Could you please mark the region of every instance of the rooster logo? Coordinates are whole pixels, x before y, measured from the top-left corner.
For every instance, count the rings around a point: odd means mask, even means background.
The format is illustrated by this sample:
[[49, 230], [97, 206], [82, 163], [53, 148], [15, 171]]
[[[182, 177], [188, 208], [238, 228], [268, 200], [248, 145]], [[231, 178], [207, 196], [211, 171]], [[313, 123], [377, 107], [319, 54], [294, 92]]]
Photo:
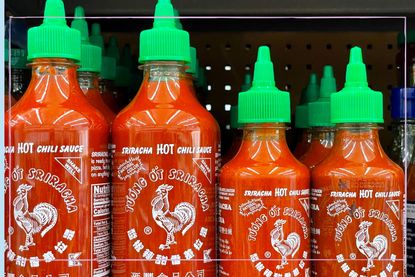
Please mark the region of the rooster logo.
[[374, 266], [373, 260], [377, 258], [380, 260], [386, 252], [388, 247], [388, 242], [385, 236], [381, 235], [374, 236], [373, 242], [370, 241], [369, 228], [373, 223], [366, 221], [362, 221], [359, 226], [360, 229], [355, 233], [356, 241], [356, 245], [358, 249], [363, 255], [367, 257], [367, 266], [362, 268], [362, 271], [367, 272], [371, 270]]
[[293, 258], [298, 251], [300, 247], [300, 241], [301, 243], [300, 237], [297, 233], [293, 232], [288, 235], [286, 240], [284, 240], [284, 234], [283, 227], [287, 220], [278, 219], [274, 224], [275, 228], [270, 232], [271, 240], [271, 244], [274, 249], [281, 255], [282, 259], [281, 264], [276, 266], [277, 269], [281, 269], [288, 264], [287, 260], [287, 256], [291, 256]]
[[33, 208], [33, 212], [29, 212], [29, 207], [27, 198], [27, 194], [33, 187], [29, 185], [23, 184], [18, 187], [17, 192], [18, 195], [16, 197], [13, 201], [14, 211], [14, 218], [17, 224], [26, 234], [25, 244], [20, 246], [19, 250], [23, 251], [28, 250], [30, 246], [34, 246], [33, 235], [40, 232], [42, 238], [46, 233], [52, 229], [55, 225], [57, 221], [58, 215], [57, 209], [49, 203], [41, 203], [37, 205]]
[[173, 188], [174, 187], [170, 185], [164, 184], [158, 187], [156, 191], [156, 195], [153, 199], [151, 203], [152, 207], [152, 216], [158, 226], [159, 226], [165, 230], [167, 234], [166, 243], [159, 246], [160, 250], [169, 249], [171, 244], [177, 244], [174, 234], [181, 231], [182, 235], [186, 234], [187, 231], [194, 225], [195, 221], [196, 211], [193, 205], [189, 203], [185, 202], [179, 203], [174, 209], [174, 211], [170, 211], [170, 207], [168, 195]]

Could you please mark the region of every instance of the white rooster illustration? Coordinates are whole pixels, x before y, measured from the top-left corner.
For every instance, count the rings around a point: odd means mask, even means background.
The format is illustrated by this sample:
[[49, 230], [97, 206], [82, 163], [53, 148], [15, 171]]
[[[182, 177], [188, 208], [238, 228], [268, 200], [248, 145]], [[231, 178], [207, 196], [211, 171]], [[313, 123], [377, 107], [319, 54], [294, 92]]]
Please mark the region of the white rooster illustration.
[[169, 191], [173, 190], [173, 186], [165, 184], [158, 186], [156, 191], [156, 195], [153, 199], [151, 203], [152, 207], [152, 214], [153, 218], [157, 224], [159, 226], [165, 230], [167, 234], [166, 243], [159, 246], [160, 250], [169, 249], [171, 244], [177, 244], [175, 239], [174, 234], [181, 231], [182, 235], [183, 235], [194, 225], [195, 221], [196, 211], [193, 205], [189, 203], [185, 202], [179, 203], [174, 209], [174, 211], [170, 211], [170, 206], [168, 196]]
[[361, 269], [365, 272], [370, 271], [374, 266], [373, 260], [377, 258], [380, 260], [386, 252], [388, 247], [388, 242], [385, 236], [381, 235], [374, 236], [373, 242], [370, 241], [369, 228], [373, 223], [366, 221], [362, 221], [359, 226], [360, 229], [355, 233], [356, 241], [356, 245], [358, 249], [361, 253], [367, 257], [367, 266]]
[[274, 249], [282, 256], [282, 260], [281, 264], [276, 266], [277, 270], [285, 267], [283, 266], [288, 264], [287, 259], [288, 256], [294, 257], [294, 255], [299, 251], [301, 241], [300, 237], [297, 233], [293, 232], [289, 234], [284, 241], [284, 235], [283, 226], [286, 222], [286, 220], [278, 219], [274, 224], [275, 228], [270, 232], [271, 240], [271, 244]]
[[58, 217], [58, 213], [56, 208], [50, 204], [46, 203], [41, 203], [37, 205], [33, 208], [33, 212], [29, 212], [29, 207], [27, 198], [27, 194], [32, 188], [32, 186], [25, 184], [23, 184], [18, 187], [17, 192], [18, 195], [15, 198], [13, 202], [14, 210], [14, 218], [17, 224], [26, 234], [25, 244], [20, 246], [19, 249], [20, 251], [28, 250], [30, 246], [34, 246], [33, 235], [40, 232], [42, 238], [43, 236], [55, 226]]

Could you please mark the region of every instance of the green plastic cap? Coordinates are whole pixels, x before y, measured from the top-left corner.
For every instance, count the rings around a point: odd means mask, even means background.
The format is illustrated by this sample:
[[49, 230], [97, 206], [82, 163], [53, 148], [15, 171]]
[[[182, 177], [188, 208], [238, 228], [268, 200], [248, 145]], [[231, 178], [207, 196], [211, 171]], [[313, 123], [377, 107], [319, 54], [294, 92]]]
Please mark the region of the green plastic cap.
[[101, 71], [100, 75], [102, 79], [107, 80], [113, 80], [113, 82], [116, 78], [116, 60], [112, 57], [107, 56], [103, 56], [102, 59], [102, 64]]
[[140, 51], [139, 62], [142, 63], [150, 61], [177, 61], [190, 62], [190, 41], [188, 32], [185, 31], [178, 28], [174, 15], [174, 10], [170, 0], [159, 0], [155, 9], [155, 17], [152, 29], [147, 30], [140, 32]]
[[102, 79], [107, 80], [112, 80], [114, 81], [116, 77], [116, 63], [117, 63], [114, 57], [106, 56], [104, 54], [105, 50], [104, 39], [101, 33], [101, 27], [99, 23], [93, 23], [91, 27], [90, 43], [101, 48], [102, 54], [102, 62], [101, 71], [100, 75]]
[[345, 87], [340, 91], [331, 95], [331, 123], [383, 123], [383, 97], [381, 92], [375, 91], [369, 88], [367, 80], [366, 67], [363, 61], [361, 48], [357, 47], [353, 47], [350, 52], [349, 64], [347, 66]]
[[308, 103], [313, 102], [317, 100], [319, 96], [319, 92], [320, 88], [319, 88], [317, 75], [313, 72], [310, 76], [308, 85], [302, 92], [301, 96], [300, 105], [297, 105], [295, 113], [295, 128], [309, 128], [309, 122]]
[[43, 23], [39, 26], [30, 28], [28, 32], [28, 60], [32, 60], [38, 58], [65, 58], [77, 61], [81, 60], [81, 37], [79, 31], [68, 27], [66, 22], [64, 5], [62, 0], [47, 0], [44, 12], [44, 18]]
[[112, 57], [116, 60], [117, 64], [119, 64], [120, 60], [120, 51], [118, 47], [118, 42], [116, 37], [112, 36], [109, 39], [108, 47], [107, 47], [106, 51], [106, 55]]
[[238, 107], [237, 105], [233, 105], [232, 107], [231, 105], [230, 116], [230, 125], [232, 129], [239, 129], [243, 126], [239, 123], [238, 122]]
[[194, 78], [197, 79], [199, 63], [198, 65], [197, 55], [197, 51], [196, 48], [192, 47], [190, 47], [191, 61], [189, 64], [189, 68], [185, 71], [188, 73], [192, 75], [193, 75]]
[[244, 82], [242, 86], [241, 87], [241, 91], [246, 91], [250, 89], [252, 85], [252, 75], [250, 73], [246, 73], [244, 76]]
[[90, 43], [94, 45], [99, 47], [104, 50], [104, 39], [101, 33], [101, 27], [99, 23], [93, 23], [91, 26], [91, 34], [89, 38], [90, 39]]
[[94, 72], [98, 73], [101, 72], [102, 60], [102, 50], [101, 48], [90, 43], [89, 38], [88, 24], [85, 18], [85, 13], [83, 8], [78, 5], [75, 9], [75, 18], [71, 24], [71, 28], [78, 30], [81, 34], [81, 55], [80, 66], [78, 70], [80, 72]]
[[[415, 29], [409, 29], [411, 30], [407, 30], [407, 44], [415, 43]], [[405, 37], [404, 32], [399, 32], [398, 36], [397, 37], [397, 42], [399, 46], [405, 44]]]
[[330, 108], [330, 97], [332, 93], [336, 92], [336, 81], [334, 77], [333, 67], [329, 65], [325, 65], [323, 69], [323, 75], [321, 79], [320, 90], [320, 95], [317, 101], [312, 102], [308, 104], [308, 111], [309, 125], [312, 127], [331, 127], [335, 125], [331, 123]]
[[238, 121], [240, 124], [251, 123], [271, 123], [282, 122], [280, 123], [290, 122], [290, 97], [288, 92], [279, 90], [275, 85], [274, 72], [273, 64], [270, 57], [270, 49], [266, 46], [261, 46], [258, 50], [258, 55], [254, 70], [254, 77], [252, 87], [247, 91], [239, 93], [238, 106], [239, 110], [238, 117]]

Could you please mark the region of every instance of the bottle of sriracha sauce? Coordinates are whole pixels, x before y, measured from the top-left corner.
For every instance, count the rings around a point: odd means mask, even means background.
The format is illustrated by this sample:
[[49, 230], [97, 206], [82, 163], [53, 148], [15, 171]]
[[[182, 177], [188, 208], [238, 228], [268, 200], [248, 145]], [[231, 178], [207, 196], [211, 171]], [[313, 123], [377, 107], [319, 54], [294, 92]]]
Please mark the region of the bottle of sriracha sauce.
[[6, 276], [110, 276], [110, 197], [108, 145], [109, 127], [104, 117], [89, 103], [80, 88], [77, 79], [77, 63], [81, 57], [81, 37], [79, 31], [70, 28], [66, 25], [64, 6], [62, 0], [46, 0], [45, 17], [42, 25], [30, 29], [28, 33], [28, 58], [31, 62], [32, 70], [32, 78], [29, 87], [17, 104], [6, 113], [6, 145], [5, 208], [6, 216], [5, 231], [6, 243], [5, 260]]
[[383, 114], [382, 93], [368, 88], [365, 65], [362, 60], [362, 51], [358, 46], [351, 49], [349, 63], [347, 67], [345, 87], [340, 91], [331, 95], [331, 122], [337, 124], [333, 148], [327, 158], [313, 169], [312, 176], [312, 193], [311, 198], [312, 226], [313, 276], [406, 276], [404, 269], [404, 208], [405, 204], [404, 175], [402, 169], [387, 157], [379, 141], [378, 124], [383, 122]]
[[239, 151], [234, 158], [223, 167], [220, 177], [219, 196], [219, 243], [220, 257], [219, 270], [220, 276], [309, 276], [310, 270], [309, 193], [309, 170], [295, 158], [289, 149], [286, 140], [286, 123], [290, 123], [290, 97], [288, 92], [278, 90], [275, 86], [273, 64], [270, 58], [269, 47], [261, 46], [258, 51], [258, 58], [255, 64], [253, 84], [249, 91], [239, 93], [238, 109], [239, 124], [243, 124], [243, 138]]
[[220, 134], [218, 125], [210, 113], [201, 106], [196, 98], [192, 82], [186, 75], [187, 64], [190, 60], [189, 34], [185, 31], [177, 28], [174, 18], [173, 8], [169, 0], [159, 0], [156, 8], [153, 28], [142, 32], [140, 36], [140, 54], [139, 61], [143, 63], [144, 75], [143, 81], [137, 94], [130, 104], [113, 121], [112, 141], [115, 145], [115, 153], [113, 171], [113, 233], [112, 248], [114, 259], [112, 270], [113, 276], [216, 276], [215, 227], [216, 204], [215, 199], [215, 170]]

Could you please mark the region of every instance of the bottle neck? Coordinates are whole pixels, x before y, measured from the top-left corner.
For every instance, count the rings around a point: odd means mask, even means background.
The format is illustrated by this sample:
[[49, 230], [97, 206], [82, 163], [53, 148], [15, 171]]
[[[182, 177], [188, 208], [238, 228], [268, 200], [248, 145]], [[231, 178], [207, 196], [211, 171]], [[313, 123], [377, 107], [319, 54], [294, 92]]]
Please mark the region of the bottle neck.
[[241, 155], [248, 159], [263, 163], [275, 162], [281, 157], [287, 155], [290, 151], [286, 142], [286, 126], [282, 123], [268, 123], [266, 124], [248, 124], [244, 126], [242, 143], [238, 155]]
[[32, 67], [32, 76], [27, 95], [27, 99], [31, 99], [40, 104], [60, 104], [66, 102], [73, 97], [78, 98], [81, 94], [79, 87], [77, 77], [77, 66], [74, 61], [69, 59], [40, 58], [34, 60], [31, 65]]
[[144, 65], [144, 77], [142, 86], [139, 93], [139, 97], [145, 97], [150, 101], [157, 104], [166, 104], [175, 102], [185, 98], [195, 98], [194, 94], [193, 83], [188, 81], [186, 70], [187, 68], [183, 62], [149, 62]]
[[310, 130], [312, 135], [311, 144], [316, 143], [320, 144], [326, 148], [330, 148], [333, 146], [335, 133], [335, 128], [329, 127], [314, 127]]
[[385, 156], [385, 154], [380, 143], [378, 130], [380, 128], [375, 124], [366, 124], [337, 124], [333, 148], [332, 153], [340, 154], [344, 159], [355, 162], [362, 163], [369, 162], [379, 157]]
[[87, 90], [92, 90], [90, 89], [98, 90], [99, 88], [99, 77], [98, 73], [92, 72], [90, 72], [78, 71], [78, 79], [79, 85], [84, 92]]
[[99, 82], [100, 93], [102, 94], [104, 93], [111, 92], [111, 95], [114, 87], [114, 81], [112, 80], [104, 79], [100, 79]]

